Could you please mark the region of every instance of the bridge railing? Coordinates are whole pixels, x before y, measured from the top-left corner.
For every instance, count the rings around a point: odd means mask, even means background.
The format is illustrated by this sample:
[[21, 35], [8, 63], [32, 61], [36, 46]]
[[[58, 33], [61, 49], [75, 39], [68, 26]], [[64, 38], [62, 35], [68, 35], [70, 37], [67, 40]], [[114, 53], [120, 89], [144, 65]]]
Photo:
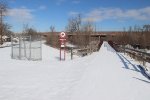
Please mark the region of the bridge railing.
[[150, 63], [150, 53], [147, 53], [147, 52], [134, 49], [125, 47], [118, 46], [118, 47], [114, 49], [118, 49], [116, 50], [122, 52], [127, 53], [133, 58], [137, 60], [142, 62], [144, 67], [145, 65], [145, 63], [148, 62]]

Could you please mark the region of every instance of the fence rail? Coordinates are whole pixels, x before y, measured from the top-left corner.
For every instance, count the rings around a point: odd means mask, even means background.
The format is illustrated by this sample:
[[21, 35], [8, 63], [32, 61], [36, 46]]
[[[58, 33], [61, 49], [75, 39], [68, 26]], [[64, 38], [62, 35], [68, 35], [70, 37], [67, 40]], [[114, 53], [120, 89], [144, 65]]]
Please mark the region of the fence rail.
[[116, 49], [121, 52], [127, 53], [133, 58], [143, 62], [143, 66], [145, 66], [145, 63], [148, 62], [150, 63], [150, 53], [149, 53], [142, 51], [130, 48], [129, 48], [118, 46]]
[[42, 60], [42, 46], [41, 37], [40, 35], [28, 36], [18, 35], [17, 37], [13, 37], [12, 35], [11, 40], [11, 55], [12, 59], [27, 60], [25, 59], [30, 60], [36, 61], [37, 60]]

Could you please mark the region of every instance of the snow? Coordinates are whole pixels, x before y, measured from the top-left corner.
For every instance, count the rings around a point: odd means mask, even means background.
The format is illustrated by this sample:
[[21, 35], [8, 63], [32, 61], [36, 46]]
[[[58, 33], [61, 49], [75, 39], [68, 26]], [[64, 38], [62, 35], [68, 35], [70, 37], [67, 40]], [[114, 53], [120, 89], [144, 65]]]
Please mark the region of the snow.
[[77, 48], [77, 46], [67, 42], [66, 45], [67, 47], [76, 48]]
[[150, 54], [150, 50], [146, 50], [148, 54], [149, 52]]
[[107, 42], [104, 42], [99, 52], [94, 53], [86, 57], [78, 58], [80, 57], [75, 57], [74, 60], [70, 60], [70, 55], [68, 52], [66, 61], [59, 61], [59, 50], [50, 47], [43, 44], [42, 47], [42, 61], [33, 61], [15, 60], [10, 57], [11, 48], [9, 47], [4, 48], [0, 48], [0, 56], [1, 54], [0, 63], [0, 100], [149, 100], [150, 98], [149, 91], [150, 93], [150, 80], [149, 80], [141, 74], [137, 66], [138, 64], [137, 62], [130, 58], [126, 55], [120, 53], [116, 53], [108, 44]]
[[4, 42], [1, 46], [0, 44], [0, 48], [8, 47], [11, 46], [11, 42]]
[[150, 90], [150, 81], [143, 76], [142, 76], [140, 72], [136, 71], [132, 64], [127, 61], [123, 58], [119, 59], [117, 58], [122, 54], [118, 54], [118, 56], [115, 51], [106, 43], [104, 43], [101, 48], [99, 53], [95, 59], [94, 62], [92, 62], [86, 70], [85, 73], [77, 87], [78, 88], [76, 88], [71, 100], [102, 100], [143, 100], [149, 100], [150, 96], [149, 94]]

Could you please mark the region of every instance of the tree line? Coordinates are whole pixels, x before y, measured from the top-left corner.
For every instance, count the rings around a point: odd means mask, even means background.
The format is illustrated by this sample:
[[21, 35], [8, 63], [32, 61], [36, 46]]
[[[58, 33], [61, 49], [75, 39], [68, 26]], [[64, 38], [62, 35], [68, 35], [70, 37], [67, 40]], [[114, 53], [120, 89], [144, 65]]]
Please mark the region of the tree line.
[[140, 27], [141, 26], [136, 26], [136, 25], [133, 27], [129, 27], [129, 29], [127, 30], [123, 29], [125, 30], [121, 33], [116, 35], [112, 40], [118, 44], [125, 45], [129, 44], [133, 46], [133, 47], [137, 47], [138, 46], [140, 48], [145, 48], [150, 49], [150, 26], [149, 24], [145, 24], [147, 25], [144, 25]]
[[[66, 34], [72, 34], [68, 39], [68, 41], [72, 44], [76, 45], [80, 47], [84, 47], [88, 46], [94, 41], [99, 41], [95, 39], [95, 40], [91, 38], [91, 35], [95, 33], [96, 31], [96, 27], [93, 22], [89, 21], [84, 22], [82, 19], [81, 13], [77, 15], [68, 19], [68, 23], [66, 26], [66, 30], [64, 31], [68, 33]], [[123, 45], [129, 44], [134, 45], [139, 45], [143, 48], [150, 48], [150, 26], [148, 23], [147, 25], [140, 26], [142, 27], [136, 25], [132, 27], [129, 27], [127, 31], [124, 27], [124, 29], [125, 30], [120, 33], [115, 35], [114, 37], [110, 38], [110, 40]], [[5, 35], [10, 37], [13, 33], [14, 32], [10, 31], [11, 27], [7, 22], [6, 24], [4, 20], [7, 15], [8, 10], [8, 6], [6, 2], [0, 2], [0, 44], [3, 44], [4, 41], [3, 41], [2, 37]], [[57, 47], [59, 46], [59, 41], [58, 32], [57, 34], [54, 26], [52, 26], [51, 25], [50, 30], [48, 37], [46, 39], [46, 43], [52, 46]], [[22, 34], [25, 35], [29, 35], [34, 36], [39, 33], [34, 28], [27, 26], [29, 25], [24, 25], [24, 28]]]
[[[4, 21], [8, 14], [9, 6], [8, 8], [7, 2], [6, 2], [3, 0], [1, 1], [0, 2], [0, 45], [1, 45], [5, 42], [3, 38], [3, 36], [8, 36], [10, 39], [11, 35], [15, 36], [13, 35], [19, 35], [14, 33], [11, 31], [11, 28], [12, 26]], [[31, 36], [32, 40], [38, 37], [35, 37], [40, 33], [35, 30], [37, 29], [33, 29], [35, 28], [29, 26], [28, 24], [24, 24], [23, 26], [23, 30], [21, 34], [22, 35], [30, 36], [29, 35]]]
[[[72, 35], [71, 36], [67, 38], [70, 43], [78, 46], [79, 47], [85, 47], [89, 45], [91, 40], [91, 36], [90, 38], [91, 34], [92, 34], [96, 31], [93, 30], [95, 30], [95, 26], [94, 26], [93, 22], [87, 21], [89, 22], [83, 22], [80, 14], [79, 14], [76, 16], [72, 17], [68, 19], [68, 24], [66, 26], [65, 32], [68, 34]], [[58, 33], [55, 32], [55, 27], [53, 26], [50, 27], [50, 32], [46, 40], [47, 40], [47, 44], [51, 44], [49, 45], [57, 47], [59, 46], [59, 40]]]
[[8, 10], [8, 6], [6, 2], [2, 1], [0, 3], [0, 44], [2, 45], [4, 41], [3, 42], [3, 37], [4, 35], [9, 36], [13, 33], [10, 31], [11, 26], [7, 23], [4, 23], [4, 18], [6, 17]]

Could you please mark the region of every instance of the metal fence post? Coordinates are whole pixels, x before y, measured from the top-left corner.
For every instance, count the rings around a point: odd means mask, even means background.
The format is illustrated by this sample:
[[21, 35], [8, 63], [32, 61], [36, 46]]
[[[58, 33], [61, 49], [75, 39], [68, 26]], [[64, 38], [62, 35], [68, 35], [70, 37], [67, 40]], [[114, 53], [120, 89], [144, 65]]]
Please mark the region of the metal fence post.
[[125, 56], [125, 45], [123, 45], [124, 53]]
[[26, 42], [26, 38], [28, 37], [24, 36], [23, 35], [22, 40], [24, 44], [24, 56], [27, 60], [28, 57], [27, 56], [27, 52], [26, 49], [27, 51]]
[[19, 36], [19, 59], [21, 59], [21, 36]]
[[40, 39], [40, 60], [42, 60], [42, 37], [43, 36], [39, 35]]
[[11, 58], [13, 58], [13, 36], [11, 34]]
[[145, 54], [142, 54], [143, 64], [144, 67], [145, 65], [145, 59], [143, 58], [145, 58], [144, 55]]
[[29, 54], [29, 60], [31, 60], [31, 36], [30, 34], [30, 38], [29, 43], [30, 41], [29, 49], [30, 53], [29, 51], [30, 56]]
[[71, 61], [73, 58], [73, 48], [71, 46]]

